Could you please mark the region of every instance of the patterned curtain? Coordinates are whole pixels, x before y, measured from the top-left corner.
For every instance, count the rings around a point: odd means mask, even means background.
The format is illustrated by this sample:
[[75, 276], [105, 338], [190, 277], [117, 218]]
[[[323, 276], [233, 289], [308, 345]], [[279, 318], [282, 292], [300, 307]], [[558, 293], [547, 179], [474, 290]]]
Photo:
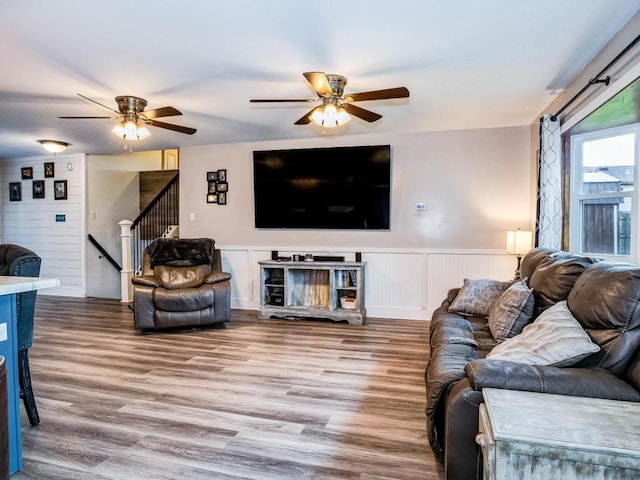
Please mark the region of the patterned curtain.
[[540, 143], [538, 163], [539, 171], [536, 228], [536, 246], [561, 249], [562, 239], [562, 160], [561, 155], [562, 151], [560, 121], [551, 119], [551, 115], [545, 115], [540, 120]]

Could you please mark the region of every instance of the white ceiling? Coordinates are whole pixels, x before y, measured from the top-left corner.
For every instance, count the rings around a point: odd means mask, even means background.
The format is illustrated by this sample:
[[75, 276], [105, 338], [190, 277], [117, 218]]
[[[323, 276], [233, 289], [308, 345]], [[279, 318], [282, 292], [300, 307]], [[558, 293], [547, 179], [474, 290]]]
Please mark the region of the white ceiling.
[[57, 116], [109, 115], [109, 111], [76, 95], [80, 93], [116, 109], [116, 95], [134, 95], [147, 99], [149, 109], [171, 105], [184, 112], [182, 117], [167, 117], [160, 120], [198, 128], [197, 133], [191, 136], [151, 127], [152, 136], [133, 146], [140, 151], [195, 145], [322, 137], [322, 129], [313, 125], [297, 126], [293, 123], [311, 108], [308, 104], [249, 104], [249, 98], [315, 98], [301, 72], [315, 70], [347, 76], [347, 93], [405, 86], [412, 92], [409, 99], [361, 102], [357, 104], [385, 116], [371, 125], [357, 118], [339, 129], [327, 130], [326, 135], [403, 132], [528, 125], [639, 9], [637, 0], [489, 0], [398, 0], [391, 2], [380, 0], [295, 0], [171, 1], [1, 0], [0, 11], [0, 158], [43, 154], [37, 139], [50, 138], [71, 143], [68, 153], [108, 154], [121, 152], [124, 144], [109, 131], [115, 120], [61, 120]]

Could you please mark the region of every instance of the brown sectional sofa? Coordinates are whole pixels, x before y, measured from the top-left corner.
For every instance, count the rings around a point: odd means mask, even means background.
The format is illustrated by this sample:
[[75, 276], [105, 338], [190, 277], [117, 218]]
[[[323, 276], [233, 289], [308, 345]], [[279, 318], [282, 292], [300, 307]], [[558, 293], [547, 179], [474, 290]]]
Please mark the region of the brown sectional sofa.
[[444, 465], [447, 480], [482, 479], [482, 458], [475, 439], [478, 428], [478, 407], [482, 400], [482, 388], [490, 387], [640, 402], [640, 266], [610, 262], [551, 249], [535, 248], [522, 259], [521, 277], [528, 279], [528, 286], [532, 289], [534, 305], [531, 321], [555, 304], [563, 301], [592, 342], [601, 348], [570, 367], [526, 364], [484, 357], [499, 343], [493, 337], [486, 316], [463, 315], [448, 310], [461, 290], [454, 288], [433, 315], [430, 327], [431, 356], [425, 373], [427, 401], [426, 409], [428, 438], [433, 451]]

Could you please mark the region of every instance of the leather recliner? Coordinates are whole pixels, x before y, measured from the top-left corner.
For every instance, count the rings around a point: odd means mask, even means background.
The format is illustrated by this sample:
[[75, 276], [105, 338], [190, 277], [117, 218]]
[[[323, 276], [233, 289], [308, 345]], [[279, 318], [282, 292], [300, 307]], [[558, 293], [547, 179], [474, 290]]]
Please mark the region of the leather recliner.
[[220, 250], [216, 249], [214, 240], [209, 238], [187, 239], [176, 239], [162, 238], [154, 241], [144, 250], [142, 275], [133, 278], [134, 294], [134, 327], [141, 330], [181, 327], [197, 327], [230, 321], [230, 284], [231, 274], [222, 271]]
[[[28, 352], [33, 343], [34, 321], [36, 298], [36, 291], [29, 291], [16, 294], [16, 307], [18, 342], [18, 365], [20, 393], [31, 425], [37, 425], [40, 421], [36, 406], [31, 382]], [[38, 277], [40, 272], [41, 258], [31, 250], [15, 244], [0, 244], [0, 275], [30, 277]]]

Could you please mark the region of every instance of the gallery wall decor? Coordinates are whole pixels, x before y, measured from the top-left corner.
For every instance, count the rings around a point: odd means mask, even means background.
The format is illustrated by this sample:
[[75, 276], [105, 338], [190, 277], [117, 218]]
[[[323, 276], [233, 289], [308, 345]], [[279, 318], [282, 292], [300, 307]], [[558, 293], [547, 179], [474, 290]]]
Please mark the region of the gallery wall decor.
[[220, 205], [227, 205], [227, 199], [228, 186], [227, 177], [227, 169], [220, 169], [216, 171], [210, 171], [206, 173], [207, 183], [207, 203], [214, 203]]
[[33, 179], [33, 168], [31, 167], [22, 167], [21, 170], [21, 177], [23, 180], [28, 179]]
[[35, 199], [44, 199], [45, 197], [45, 184], [44, 180], [33, 180], [32, 185], [33, 183], [33, 192], [32, 197]]
[[21, 201], [22, 199], [22, 183], [20, 182], [10, 182], [9, 185], [9, 197], [10, 201]]
[[55, 176], [55, 164], [52, 162], [46, 162], [48, 163], [44, 163], [44, 174], [45, 178], [54, 178]]
[[67, 180], [61, 180], [57, 181], [54, 181], [54, 199], [57, 200], [67, 200]]

